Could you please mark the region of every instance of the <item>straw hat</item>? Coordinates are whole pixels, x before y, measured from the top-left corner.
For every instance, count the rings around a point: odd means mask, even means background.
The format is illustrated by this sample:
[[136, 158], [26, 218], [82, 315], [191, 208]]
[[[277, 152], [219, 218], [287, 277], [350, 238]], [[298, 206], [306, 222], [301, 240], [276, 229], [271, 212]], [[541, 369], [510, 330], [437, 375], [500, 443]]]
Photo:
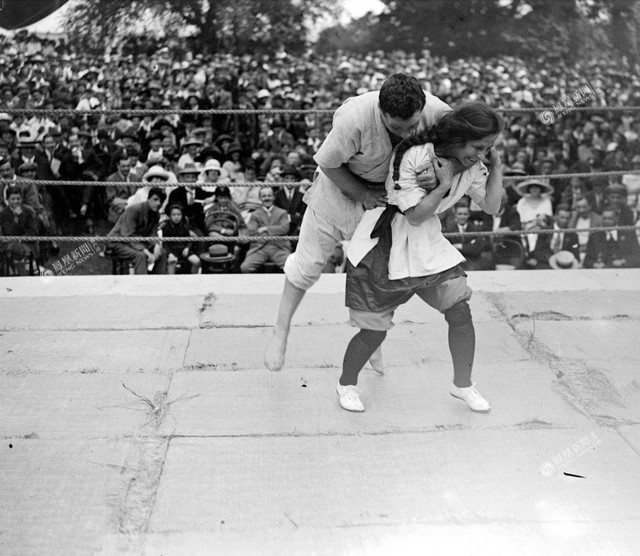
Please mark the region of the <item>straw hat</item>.
[[576, 269], [579, 265], [578, 261], [572, 252], [564, 250], [562, 250], [557, 253], [553, 255], [549, 258], [549, 265], [554, 269]]
[[542, 189], [542, 193], [546, 193], [550, 194], [554, 191], [552, 187], [546, 182], [535, 179], [528, 179], [530, 180], [525, 180], [518, 183], [514, 184], [513, 189], [521, 196], [522, 196], [528, 193], [530, 187], [536, 185]]

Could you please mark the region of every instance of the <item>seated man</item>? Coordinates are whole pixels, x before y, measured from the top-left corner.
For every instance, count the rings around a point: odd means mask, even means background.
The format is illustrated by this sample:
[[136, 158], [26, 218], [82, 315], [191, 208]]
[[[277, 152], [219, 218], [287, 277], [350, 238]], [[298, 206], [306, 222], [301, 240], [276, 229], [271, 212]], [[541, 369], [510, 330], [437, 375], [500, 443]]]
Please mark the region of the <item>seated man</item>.
[[[146, 201], [128, 206], [119, 218], [114, 227], [109, 233], [108, 237], [150, 237], [157, 235], [159, 220], [159, 210], [166, 197], [162, 189], [155, 187], [151, 187]], [[167, 266], [167, 253], [162, 247], [159, 241], [150, 241], [146, 243], [136, 242], [127, 243], [119, 242], [110, 244], [114, 257], [120, 260], [134, 263], [134, 270], [136, 274], [147, 274], [148, 266], [153, 274], [166, 274]]]
[[[591, 233], [586, 249], [586, 254], [583, 264], [583, 268], [640, 268], [640, 246], [635, 231], [613, 230], [611, 231], [596, 231]], [[618, 213], [614, 207], [609, 207], [602, 211], [603, 227], [609, 227], [618, 226]]]
[[[600, 227], [602, 226], [602, 216], [591, 210], [590, 200], [586, 197], [581, 197], [575, 200], [575, 209], [569, 222], [568, 227], [578, 229], [586, 229]], [[577, 232], [579, 248], [579, 259], [582, 263], [586, 255], [586, 249], [590, 235], [589, 231]]]
[[299, 190], [297, 183], [301, 179], [301, 175], [295, 167], [291, 166], [287, 166], [283, 170], [281, 174], [284, 184], [284, 186], [275, 193], [274, 205], [287, 211], [290, 217], [290, 227], [287, 235], [299, 235], [302, 219], [307, 205], [303, 202], [303, 195]]
[[[483, 270], [491, 268], [491, 259], [490, 248], [487, 241], [483, 237], [453, 236], [447, 239], [467, 260], [460, 265], [466, 270]], [[461, 233], [477, 231], [482, 231], [482, 227], [475, 224], [469, 221], [470, 215], [470, 208], [466, 202], [458, 202], [455, 207], [454, 218], [454, 224], [443, 227], [443, 233]]]
[[[7, 206], [0, 211], [0, 230], [3, 236], [38, 236], [38, 227], [36, 213], [32, 208], [22, 203], [22, 193], [19, 187], [11, 186], [6, 190]], [[38, 258], [38, 245], [34, 242], [27, 243], [23, 242], [13, 242], [4, 245], [6, 256], [18, 275], [26, 275], [25, 264], [31, 256]]]
[[[529, 234], [527, 242], [526, 264], [525, 268], [530, 269], [550, 269], [549, 259], [553, 254], [551, 247], [551, 238], [550, 234]], [[553, 225], [553, 221], [552, 217], [546, 214], [539, 214], [535, 220], [535, 224], [529, 226], [529, 230], [533, 232], [540, 230], [547, 230], [551, 229]]]
[[[127, 205], [127, 200], [135, 194], [136, 188], [132, 185], [110, 185], [106, 187], [106, 198], [108, 206], [108, 222], [115, 224], [120, 216], [124, 211]], [[131, 166], [131, 162], [129, 157], [122, 155], [117, 162], [117, 171], [107, 178], [107, 182], [111, 183], [126, 182], [134, 181], [130, 177]]]
[[571, 219], [571, 211], [569, 205], [559, 204], [556, 208], [553, 227], [556, 232], [552, 235], [550, 245], [554, 255], [562, 251], [568, 251], [572, 253], [575, 258], [579, 260], [579, 241], [576, 232], [568, 232], [562, 231], [569, 227], [569, 223]]
[[[269, 187], [264, 187], [259, 190], [262, 206], [251, 213], [248, 225], [248, 232], [252, 235], [279, 236], [287, 235], [289, 228], [289, 216], [286, 210], [274, 206], [274, 197], [273, 190]], [[282, 271], [286, 260], [291, 251], [290, 241], [272, 241], [270, 242], [252, 242], [250, 246], [245, 259], [241, 266], [241, 273], [257, 272], [265, 263], [272, 262]]]

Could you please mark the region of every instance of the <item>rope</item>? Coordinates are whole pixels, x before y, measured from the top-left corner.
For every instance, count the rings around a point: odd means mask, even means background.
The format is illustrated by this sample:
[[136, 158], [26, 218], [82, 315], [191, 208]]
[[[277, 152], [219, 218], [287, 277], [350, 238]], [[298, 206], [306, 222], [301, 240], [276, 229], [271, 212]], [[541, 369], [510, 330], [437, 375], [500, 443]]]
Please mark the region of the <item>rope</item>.
[[[155, 109], [151, 110], [147, 109], [116, 109], [90, 110], [58, 109], [54, 108], [48, 109], [7, 108], [2, 111], [11, 115], [45, 116], [53, 114], [77, 116], [82, 115], [97, 115], [124, 114], [132, 116], [149, 116], [158, 115], [165, 116], [191, 114], [204, 116], [208, 115], [279, 114], [333, 114], [336, 109], [209, 109], [197, 110], [177, 109], [165, 110]], [[640, 106], [605, 106], [601, 107], [585, 106], [563, 106], [557, 115], [562, 116], [564, 111], [569, 112], [597, 111], [602, 112], [640, 111]], [[551, 112], [555, 110], [552, 105], [539, 107], [503, 108], [496, 109], [500, 112], [507, 114]]]
[[[137, 187], [152, 186], [175, 187], [182, 185], [193, 187], [204, 186], [215, 187], [219, 186], [236, 187], [282, 187], [285, 182], [206, 182], [174, 183], [170, 184], [155, 182], [151, 183], [141, 182], [107, 182], [85, 181], [43, 180], [31, 180], [21, 178], [17, 181], [0, 179], [0, 186], [9, 185], [27, 185], [31, 184], [45, 186], [68, 186], [89, 187], [130, 186]], [[503, 180], [510, 181], [520, 181], [536, 179], [541, 180], [559, 179], [604, 177], [634, 174], [640, 174], [640, 169], [634, 170], [621, 170], [602, 172], [571, 173], [559, 174], [514, 176], [503, 176]], [[309, 181], [304, 182], [295, 182], [296, 185], [309, 185]]]
[[[196, 243], [235, 243], [293, 241], [298, 241], [300, 236], [241, 236], [229, 237], [225, 236], [203, 237], [131, 237], [109, 236], [104, 237], [88, 236], [28, 236], [0, 236], [0, 243], [19, 242], [33, 242], [37, 241], [50, 242], [93, 242], [116, 243], [135, 243], [146, 242], [153, 243], [174, 242], [181, 243], [185, 242]], [[567, 233], [574, 232], [578, 233], [602, 231], [637, 231], [636, 226], [624, 226], [585, 228], [547, 229], [496, 231], [451, 232], [443, 233], [444, 237], [484, 237], [525, 236], [530, 234], [547, 235], [558, 233]]]

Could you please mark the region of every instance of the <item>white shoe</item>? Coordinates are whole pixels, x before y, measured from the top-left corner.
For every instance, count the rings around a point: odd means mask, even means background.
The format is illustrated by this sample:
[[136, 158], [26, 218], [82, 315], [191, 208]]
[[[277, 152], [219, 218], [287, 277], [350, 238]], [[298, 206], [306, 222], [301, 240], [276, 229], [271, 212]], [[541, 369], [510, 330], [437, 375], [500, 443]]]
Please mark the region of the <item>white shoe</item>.
[[337, 390], [341, 407], [348, 411], [359, 412], [364, 412], [364, 407], [360, 399], [357, 388], [353, 385], [344, 386], [338, 383]]
[[477, 412], [486, 412], [490, 410], [490, 405], [475, 388], [475, 382], [469, 387], [461, 388], [453, 385], [450, 391], [451, 395], [466, 402], [470, 409]]

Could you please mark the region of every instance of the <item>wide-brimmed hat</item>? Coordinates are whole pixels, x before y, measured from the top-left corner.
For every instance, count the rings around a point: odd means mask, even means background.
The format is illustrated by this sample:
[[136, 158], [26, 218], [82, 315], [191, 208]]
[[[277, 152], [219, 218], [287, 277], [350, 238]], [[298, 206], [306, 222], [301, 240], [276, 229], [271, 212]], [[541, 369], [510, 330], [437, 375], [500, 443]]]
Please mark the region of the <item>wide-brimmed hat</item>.
[[18, 147], [35, 147], [36, 143], [36, 137], [28, 130], [20, 130], [18, 133]]
[[195, 137], [191, 136], [186, 139], [183, 143], [182, 147], [187, 147], [193, 145], [200, 146], [204, 143]]
[[143, 179], [144, 182], [148, 182], [152, 178], [157, 177], [161, 178], [166, 182], [170, 176], [168, 172], [164, 170], [161, 166], [156, 165], [153, 166], [144, 174]]
[[547, 193], [551, 194], [554, 191], [551, 185], [543, 181], [535, 179], [530, 179], [528, 180], [524, 180], [520, 182], [513, 185], [514, 190], [521, 196], [523, 196], [529, 192], [529, 188], [534, 185], [539, 187], [542, 189], [542, 193]]
[[293, 176], [297, 179], [301, 179], [301, 175], [299, 171], [293, 166], [286, 166], [282, 169], [281, 173], [281, 177], [288, 176], [286, 175]]
[[552, 255], [549, 259], [549, 265], [554, 269], [573, 269], [578, 268], [579, 264], [578, 260], [576, 258], [572, 252], [564, 250], [562, 250]]
[[189, 163], [185, 163], [183, 167], [179, 170], [178, 175], [193, 174], [200, 174], [202, 170], [198, 168], [195, 163], [187, 162]]
[[236, 142], [232, 142], [227, 148], [225, 154], [229, 155], [230, 154], [234, 152], [242, 152], [242, 148], [240, 144]]
[[203, 169], [205, 172], [208, 171], [214, 170], [220, 172], [221, 172], [221, 166], [219, 161], [215, 159], [210, 159], [208, 160], [207, 160]]
[[166, 207], [165, 210], [165, 215], [170, 216], [172, 210], [177, 208], [178, 209], [184, 214], [184, 208], [182, 204], [178, 203], [172, 203]]

